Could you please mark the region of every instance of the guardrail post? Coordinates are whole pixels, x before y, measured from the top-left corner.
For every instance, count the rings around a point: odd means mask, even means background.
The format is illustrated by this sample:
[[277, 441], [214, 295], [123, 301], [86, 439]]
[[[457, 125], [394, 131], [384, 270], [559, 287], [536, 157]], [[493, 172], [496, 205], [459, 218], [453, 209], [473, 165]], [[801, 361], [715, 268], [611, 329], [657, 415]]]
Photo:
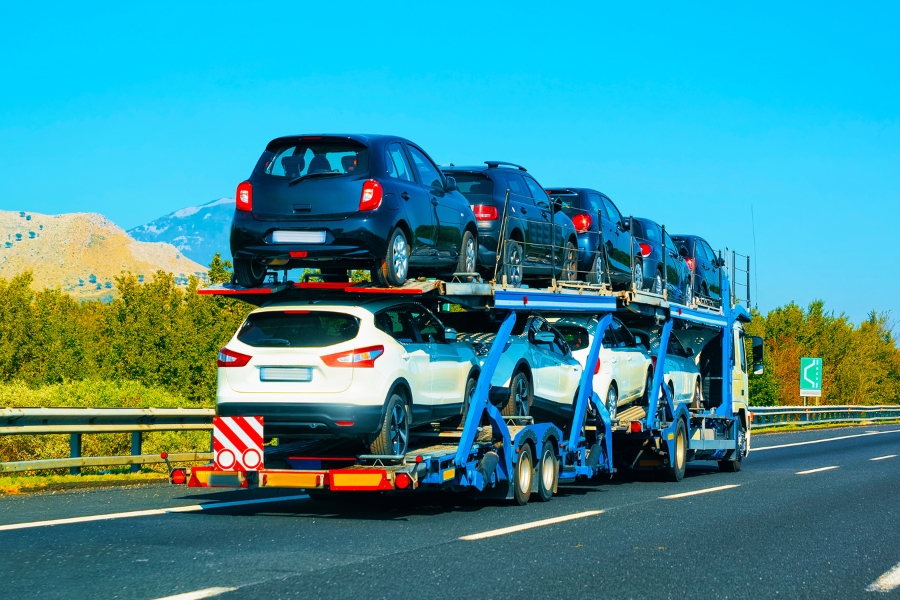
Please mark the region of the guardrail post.
[[[131, 456], [140, 456], [142, 453], [142, 432], [136, 431], [138, 432], [132, 432], [131, 441]], [[131, 473], [137, 473], [140, 471], [141, 465], [139, 464], [132, 464], [130, 470]]]
[[[80, 433], [72, 433], [70, 436], [70, 458], [81, 458], [82, 436]], [[70, 467], [70, 475], [80, 475], [81, 472], [80, 467]]]

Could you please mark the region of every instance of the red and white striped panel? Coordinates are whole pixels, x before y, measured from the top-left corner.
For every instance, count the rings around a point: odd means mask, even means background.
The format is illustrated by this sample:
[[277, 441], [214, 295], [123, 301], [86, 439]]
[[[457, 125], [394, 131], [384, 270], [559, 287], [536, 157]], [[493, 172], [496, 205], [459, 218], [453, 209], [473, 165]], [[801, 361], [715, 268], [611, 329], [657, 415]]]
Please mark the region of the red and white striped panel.
[[213, 423], [214, 462], [217, 469], [225, 471], [255, 471], [263, 467], [263, 417], [215, 417]]

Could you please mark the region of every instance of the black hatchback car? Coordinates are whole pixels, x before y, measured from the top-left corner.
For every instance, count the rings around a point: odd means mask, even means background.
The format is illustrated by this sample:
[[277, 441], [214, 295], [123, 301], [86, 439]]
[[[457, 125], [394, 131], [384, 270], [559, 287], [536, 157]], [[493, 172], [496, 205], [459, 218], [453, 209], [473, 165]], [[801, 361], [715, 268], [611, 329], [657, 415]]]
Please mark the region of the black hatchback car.
[[[627, 221], [613, 202], [604, 194], [593, 189], [568, 187], [547, 189], [552, 200], [562, 203], [562, 211], [571, 218], [578, 234], [578, 269], [581, 279], [593, 283], [609, 282], [616, 290], [630, 287], [632, 280], [632, 265], [641, 261], [632, 261], [632, 247]], [[642, 281], [642, 275], [640, 271], [635, 273], [635, 281]], [[635, 248], [634, 253], [639, 258], [639, 249]], [[599, 249], [602, 235], [603, 249]]]
[[725, 260], [716, 254], [708, 242], [701, 237], [693, 235], [672, 235], [673, 240], [686, 249], [686, 256], [685, 260], [693, 274], [693, 282], [692, 289], [694, 294], [717, 303], [721, 303], [721, 278], [726, 276], [724, 272]]
[[[642, 265], [644, 288], [652, 293], [661, 294], [663, 289], [664, 269], [666, 274], [665, 279], [669, 300], [684, 304], [691, 304], [693, 299], [692, 289], [690, 285], [690, 270], [686, 261], [687, 251], [679, 244], [658, 224], [650, 219], [635, 217], [627, 220], [639, 251]], [[666, 258], [663, 262], [664, 250]]]
[[[492, 278], [497, 266], [497, 280], [517, 288], [528, 278], [549, 279], [555, 263], [555, 271], [552, 275], [564, 281], [575, 281], [577, 277], [577, 237], [571, 219], [551, 203], [551, 199], [537, 181], [522, 166], [500, 161], [485, 161], [485, 166], [459, 166], [443, 167], [444, 174], [454, 177], [460, 191], [472, 206], [477, 221], [478, 235], [478, 257], [483, 273]], [[498, 252], [502, 253], [500, 264], [496, 263]]]
[[242, 287], [260, 286], [268, 269], [319, 268], [326, 278], [346, 278], [348, 269], [371, 269], [374, 282], [389, 286], [400, 286], [412, 275], [444, 276], [456, 272], [474, 273], [477, 267], [477, 229], [474, 214], [452, 178], [444, 175], [423, 149], [408, 140], [396, 136], [374, 135], [302, 135], [277, 138], [269, 143], [248, 180], [238, 184], [231, 239], [235, 278]]

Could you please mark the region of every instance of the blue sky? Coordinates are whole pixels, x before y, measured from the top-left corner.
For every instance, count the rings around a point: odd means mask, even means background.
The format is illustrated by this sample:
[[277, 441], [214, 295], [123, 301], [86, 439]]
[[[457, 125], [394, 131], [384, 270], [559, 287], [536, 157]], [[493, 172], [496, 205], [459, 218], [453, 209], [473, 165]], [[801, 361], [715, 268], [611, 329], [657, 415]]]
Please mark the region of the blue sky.
[[[760, 310], [821, 297], [829, 308], [860, 321], [869, 310], [892, 311], [900, 294], [900, 270], [891, 257], [900, 222], [900, 36], [897, 4], [749, 3], [642, 4], [637, 8], [591, 4], [518, 3], [502, 9], [488, 3], [271, 3], [254, 7], [235, 4], [78, 4], [4, 5], [4, 35], [0, 42], [0, 209], [51, 213], [97, 211], [127, 229], [178, 209], [232, 194], [271, 137], [306, 131], [396, 133], [420, 142], [439, 163], [478, 163], [489, 158], [524, 163], [542, 184], [591, 186], [608, 193], [624, 212], [654, 218], [673, 232], [700, 233], [716, 246], [754, 254]], [[751, 204], [755, 215], [756, 253], [753, 247]]]

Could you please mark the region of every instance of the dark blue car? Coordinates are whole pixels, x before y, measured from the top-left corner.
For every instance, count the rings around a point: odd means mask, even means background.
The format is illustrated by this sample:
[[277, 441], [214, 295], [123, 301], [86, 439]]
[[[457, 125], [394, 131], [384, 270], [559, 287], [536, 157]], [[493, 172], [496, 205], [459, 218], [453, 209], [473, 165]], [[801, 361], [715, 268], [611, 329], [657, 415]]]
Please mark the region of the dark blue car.
[[656, 294], [662, 294], [664, 274], [668, 300], [689, 305], [693, 300], [693, 293], [690, 284], [690, 269], [685, 259], [688, 255], [686, 250], [671, 237], [658, 223], [646, 218], [636, 217], [626, 219], [640, 253], [644, 278], [644, 289]]
[[409, 276], [446, 276], [456, 272], [475, 273], [477, 266], [477, 235], [475, 216], [452, 177], [446, 177], [420, 146], [400, 137], [382, 135], [319, 135], [286, 136], [270, 141], [249, 178], [238, 186], [231, 238], [235, 277], [240, 286], [255, 287], [262, 283], [269, 269], [319, 268], [326, 279], [346, 279], [348, 269], [370, 269], [375, 282], [388, 286], [402, 286]]
[[720, 304], [722, 299], [722, 278], [726, 276], [724, 270], [725, 260], [716, 253], [708, 242], [698, 235], [671, 235], [675, 242], [686, 249], [686, 261], [692, 273], [692, 284], [691, 288], [695, 296], [705, 299], [715, 305]]

